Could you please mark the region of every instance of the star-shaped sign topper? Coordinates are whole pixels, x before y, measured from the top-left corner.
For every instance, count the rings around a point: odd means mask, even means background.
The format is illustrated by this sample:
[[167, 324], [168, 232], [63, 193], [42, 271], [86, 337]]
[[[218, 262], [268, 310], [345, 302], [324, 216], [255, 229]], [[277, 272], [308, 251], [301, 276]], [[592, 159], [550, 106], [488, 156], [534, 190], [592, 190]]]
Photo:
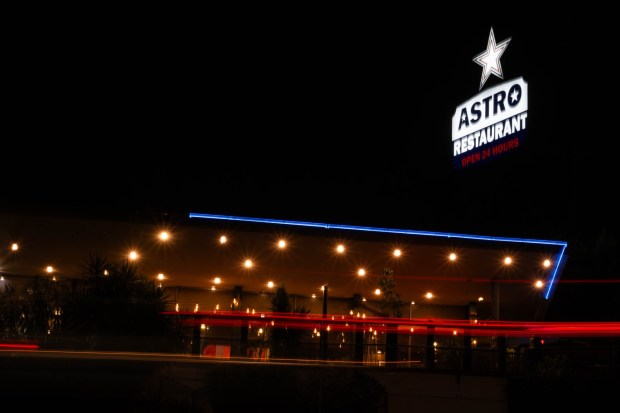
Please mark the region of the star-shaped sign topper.
[[491, 28], [486, 50], [477, 55], [473, 59], [474, 62], [482, 66], [483, 70], [480, 85], [480, 91], [491, 74], [493, 74], [503, 80], [503, 74], [500, 59], [511, 40], [510, 37], [497, 44], [496, 43], [492, 26]]

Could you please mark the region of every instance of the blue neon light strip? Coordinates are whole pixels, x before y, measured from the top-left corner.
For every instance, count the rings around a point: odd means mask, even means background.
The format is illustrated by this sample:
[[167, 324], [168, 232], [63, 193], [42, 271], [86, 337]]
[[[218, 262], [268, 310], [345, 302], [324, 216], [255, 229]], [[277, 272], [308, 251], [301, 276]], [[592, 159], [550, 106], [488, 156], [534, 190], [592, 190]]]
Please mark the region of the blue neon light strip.
[[438, 237], [451, 238], [457, 238], [477, 240], [522, 243], [564, 246], [568, 244], [562, 241], [544, 240], [518, 238], [498, 237], [454, 233], [398, 229], [370, 227], [322, 223], [302, 221], [297, 221], [257, 218], [196, 213], [190, 213], [188, 218], [197, 218], [217, 220], [238, 221], [270, 224], [274, 224], [331, 229], [336, 229], [374, 232]]
[[554, 282], [560, 265], [562, 262], [563, 257], [567, 244], [568, 243], [564, 243], [558, 257], [557, 262], [553, 271], [551, 279], [547, 288], [547, 290], [545, 294], [545, 299], [549, 299], [550, 294], [553, 286], [554, 286]]
[[451, 238], [456, 238], [473, 240], [503, 242], [544, 245], [552, 245], [562, 247], [560, 254], [552, 273], [551, 281], [550, 281], [545, 294], [545, 299], [549, 299], [550, 294], [568, 242], [560, 241], [518, 238], [485, 236], [466, 234], [440, 232], [385, 228], [333, 224], [302, 221], [281, 220], [275, 219], [258, 218], [223, 215], [196, 213], [190, 213], [188, 218], [196, 218], [216, 220], [236, 221], [258, 223], [285, 225], [318, 228], [347, 230], [384, 233]]

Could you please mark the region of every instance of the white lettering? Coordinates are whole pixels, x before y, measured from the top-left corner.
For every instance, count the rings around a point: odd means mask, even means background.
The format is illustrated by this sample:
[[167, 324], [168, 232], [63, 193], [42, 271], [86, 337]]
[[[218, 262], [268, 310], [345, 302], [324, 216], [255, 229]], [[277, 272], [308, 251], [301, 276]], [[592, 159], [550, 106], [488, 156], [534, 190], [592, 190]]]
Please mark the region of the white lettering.
[[[510, 118], [514, 122], [519, 120], [513, 117], [528, 111], [528, 85], [521, 76], [515, 79], [501, 83], [479, 93], [465, 102], [458, 106], [452, 118], [452, 141], [458, 140], [491, 126], [497, 131], [495, 124]], [[494, 139], [490, 139], [490, 131], [486, 132], [486, 142], [503, 138], [502, 134], [493, 134]], [[507, 129], [513, 132], [519, 131], [514, 126], [508, 127], [502, 126], [502, 131], [505, 135]], [[519, 89], [519, 94], [512, 97], [508, 96], [511, 89], [513, 93]], [[463, 144], [460, 149], [463, 150]]]

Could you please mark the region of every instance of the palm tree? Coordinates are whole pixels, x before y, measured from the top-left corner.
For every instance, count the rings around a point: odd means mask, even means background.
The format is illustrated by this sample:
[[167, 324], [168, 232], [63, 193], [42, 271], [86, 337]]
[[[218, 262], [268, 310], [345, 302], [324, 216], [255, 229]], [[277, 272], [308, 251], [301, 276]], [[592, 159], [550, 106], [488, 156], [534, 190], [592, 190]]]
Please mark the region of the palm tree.
[[167, 316], [162, 313], [171, 309], [172, 305], [164, 291], [140, 274], [136, 265], [126, 260], [119, 263], [111, 263], [107, 259], [97, 255], [91, 255], [82, 266], [83, 278], [82, 284], [72, 292], [63, 308], [63, 327], [67, 337], [75, 339], [91, 348], [114, 350], [182, 351], [183, 338], [178, 320]]

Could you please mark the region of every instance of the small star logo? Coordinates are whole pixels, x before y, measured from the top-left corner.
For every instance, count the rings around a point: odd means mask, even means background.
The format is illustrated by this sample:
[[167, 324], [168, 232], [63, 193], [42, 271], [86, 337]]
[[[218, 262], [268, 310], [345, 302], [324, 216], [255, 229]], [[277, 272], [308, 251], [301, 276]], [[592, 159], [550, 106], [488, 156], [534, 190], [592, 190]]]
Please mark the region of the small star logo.
[[520, 98], [520, 87], [515, 87], [519, 85], [514, 85], [509, 92], [510, 99], [511, 99], [510, 103], [511, 105], [515, 105], [519, 102]]
[[503, 74], [500, 59], [512, 38], [508, 38], [497, 44], [496, 43], [492, 26], [491, 28], [486, 50], [477, 55], [473, 59], [473, 61], [483, 67], [480, 85], [480, 91], [491, 74], [495, 75], [501, 79], [503, 79]]

